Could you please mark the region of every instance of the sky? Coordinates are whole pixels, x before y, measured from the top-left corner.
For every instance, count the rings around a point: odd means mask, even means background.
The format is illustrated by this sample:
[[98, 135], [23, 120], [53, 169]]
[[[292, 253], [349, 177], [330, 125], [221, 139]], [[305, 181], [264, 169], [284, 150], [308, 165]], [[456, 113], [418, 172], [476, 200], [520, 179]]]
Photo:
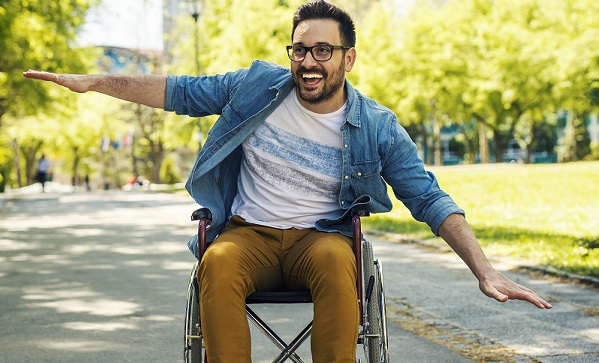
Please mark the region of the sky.
[[162, 0], [102, 0], [100, 6], [89, 10], [86, 23], [78, 39], [79, 44], [83, 46], [93, 45], [98, 46], [113, 46], [127, 48], [159, 50], [163, 50], [162, 33], [163, 26], [162, 11]]
[[[137, 49], [163, 50], [162, 33], [163, 26], [162, 11], [162, 0], [101, 0], [101, 5], [88, 11], [87, 21], [78, 39], [80, 45], [85, 46], [93, 45], [98, 46], [112, 46]], [[415, 0], [394, 0], [400, 10], [405, 11]]]

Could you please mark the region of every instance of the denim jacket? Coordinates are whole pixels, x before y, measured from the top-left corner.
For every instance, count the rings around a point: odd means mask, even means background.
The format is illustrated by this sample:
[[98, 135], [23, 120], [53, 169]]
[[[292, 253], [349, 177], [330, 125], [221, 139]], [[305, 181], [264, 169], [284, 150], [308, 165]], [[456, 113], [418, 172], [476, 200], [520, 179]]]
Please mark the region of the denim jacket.
[[[196, 117], [216, 114], [220, 116], [208, 134], [205, 144], [197, 158], [186, 185], [187, 190], [196, 202], [212, 211], [212, 225], [207, 234], [208, 242], [214, 240], [228, 221], [233, 200], [237, 192], [237, 183], [242, 156], [241, 144], [285, 98], [295, 86], [289, 69], [262, 61], [255, 61], [250, 68], [215, 76], [196, 77], [168, 75], [165, 102], [165, 110]], [[399, 125], [395, 113], [361, 94], [346, 81], [345, 85], [348, 97], [345, 121], [341, 127], [343, 143], [342, 154], [342, 180], [338, 198], [339, 206], [346, 212], [337, 220], [320, 219], [315, 225], [318, 230], [351, 235], [351, 211], [354, 207], [363, 206], [373, 213], [388, 212], [393, 208], [387, 190], [387, 185], [391, 186], [395, 196], [408, 208], [415, 219], [428, 224], [435, 235], [447, 216], [454, 213], [465, 214], [445, 192], [441, 190], [434, 175], [426, 171], [414, 144], [403, 127]], [[196, 238], [192, 238], [189, 244], [191, 251], [196, 254]]]

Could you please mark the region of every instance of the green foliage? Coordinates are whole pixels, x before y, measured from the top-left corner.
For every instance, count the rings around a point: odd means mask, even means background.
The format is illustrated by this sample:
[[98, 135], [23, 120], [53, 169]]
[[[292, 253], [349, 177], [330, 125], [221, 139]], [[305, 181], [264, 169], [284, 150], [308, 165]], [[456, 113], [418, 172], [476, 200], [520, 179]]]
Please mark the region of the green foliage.
[[[496, 159], [501, 160], [508, 141], [514, 137], [525, 149], [536, 143], [534, 130], [559, 108], [582, 114], [593, 109], [587, 98], [589, 81], [599, 77], [599, 57], [594, 50], [593, 41], [599, 37], [599, 25], [595, 16], [599, 11], [598, 2], [590, 0], [579, 0], [575, 2], [523, 0], [488, 1], [470, 0], [452, 0], [440, 5], [432, 1], [420, 1], [404, 18], [393, 18], [392, 3], [380, 2], [381, 10], [373, 10], [366, 15], [372, 17], [365, 29], [361, 29], [363, 38], [359, 45], [359, 51], [366, 49], [376, 55], [376, 66], [359, 59], [356, 69], [364, 65], [357, 83], [398, 113], [403, 124], [428, 123], [434, 118], [439, 121], [438, 113], [446, 116], [445, 121], [454, 123], [467, 122], [474, 119], [492, 133]], [[470, 144], [472, 135], [463, 135]]]
[[[484, 248], [491, 255], [508, 256], [538, 264], [551, 266], [573, 272], [599, 276], [599, 249], [597, 245], [599, 222], [596, 217], [599, 213], [599, 189], [595, 187], [599, 176], [599, 162], [582, 162], [578, 163], [543, 165], [530, 165], [526, 166], [511, 164], [492, 167], [482, 165], [469, 167], [449, 167], [432, 169], [442, 186], [465, 211], [468, 220]], [[375, 215], [366, 221], [370, 227], [407, 235], [413, 238], [428, 239], [433, 237], [427, 226], [413, 220], [402, 204], [396, 201], [394, 212], [382, 215]]]
[[2, 147], [1, 145], [8, 145], [8, 138], [4, 135], [0, 134], [0, 193], [4, 193], [7, 185], [9, 183], [13, 166], [12, 159], [12, 154], [10, 150], [6, 147]]
[[275, 0], [268, 0], [259, 2], [239, 0], [228, 0], [224, 1], [204, 1], [204, 9], [200, 21], [200, 58], [201, 68], [205, 74], [221, 73], [249, 66], [253, 60], [260, 59], [286, 65], [290, 64], [283, 46], [290, 44], [291, 17], [296, 8], [302, 1], [297, 0], [282, 2]]
[[[431, 139], [439, 140], [438, 129], [445, 123], [456, 123], [461, 131], [459, 138], [470, 161], [493, 138], [498, 160], [508, 140], [515, 138], [522, 148], [552, 150], [556, 139], [554, 114], [558, 110], [568, 110], [570, 115], [584, 115], [597, 109], [598, 100], [599, 58], [595, 50], [599, 32], [599, 2], [594, 0], [560, 1], [515, 0], [487, 1], [473, 0], [417, 1], [408, 13], [399, 14], [394, 0], [331, 1], [348, 10], [356, 21], [358, 62], [347, 78], [366, 95], [379, 101], [398, 114], [401, 123], [416, 131], [425, 144]], [[170, 114], [161, 116], [144, 110], [141, 114], [130, 108], [120, 110], [120, 101], [80, 101], [93, 97], [72, 94], [52, 85], [23, 79], [21, 72], [29, 68], [61, 72], [91, 72], [91, 60], [98, 57], [97, 52], [76, 47], [75, 36], [84, 19], [85, 11], [98, 0], [5, 0], [0, 6], [0, 172], [3, 182], [16, 182], [14, 166], [29, 169], [25, 161], [39, 140], [44, 141], [39, 150], [45, 150], [61, 161], [60, 172], [75, 173], [78, 161], [102, 172], [98, 147], [101, 136], [117, 137], [131, 131], [139, 141], [129, 153], [123, 170], [144, 173], [156, 181], [164, 155], [176, 149], [186, 154], [181, 169], [184, 174], [199, 145], [194, 135], [201, 131], [205, 137], [215, 118], [191, 119]], [[168, 33], [163, 64], [152, 72], [196, 74], [195, 34], [199, 36], [199, 74], [215, 74], [249, 66], [254, 59], [262, 59], [289, 66], [284, 46], [290, 43], [292, 13], [304, 0], [279, 1], [205, 0], [196, 28], [190, 15], [185, 13], [176, 19], [177, 27]], [[572, 136], [560, 144], [566, 160], [589, 158], [585, 153], [597, 153], [597, 145], [589, 146], [581, 127], [566, 134]], [[18, 164], [13, 162], [13, 139], [22, 151]], [[581, 118], [571, 123], [582, 125]]]
[[595, 79], [590, 82], [589, 89], [587, 93], [587, 96], [593, 106], [599, 106], [599, 79]]
[[29, 69], [42, 69], [47, 71], [76, 73], [86, 71], [86, 59], [84, 50], [72, 46], [77, 30], [83, 23], [85, 13], [89, 6], [90, 0], [61, 0], [57, 1], [35, 0], [6, 0], [0, 7], [0, 75], [0, 120], [6, 112], [14, 115], [33, 114], [54, 100], [47, 87], [41, 83], [33, 83], [20, 76], [23, 71]]
[[403, 69], [397, 66], [397, 62], [402, 58], [393, 33], [396, 26], [396, 18], [383, 3], [376, 2], [371, 4], [365, 14], [356, 16], [357, 48], [357, 64], [347, 77], [361, 92], [397, 112], [399, 102], [410, 94], [402, 86], [401, 80], [404, 78]]
[[[0, 135], [0, 168], [2, 176], [2, 184], [13, 181], [19, 184], [23, 181], [32, 182], [34, 160], [40, 155], [34, 155], [46, 145], [55, 153], [60, 153], [59, 149], [61, 137], [65, 135], [62, 120], [70, 114], [69, 106], [61, 106], [73, 102], [74, 98], [70, 93], [40, 82], [31, 82], [20, 74], [27, 69], [40, 69], [50, 71], [79, 73], [86, 72], [95, 52], [73, 46], [77, 31], [83, 23], [85, 13], [93, 0], [60, 0], [56, 1], [34, 0], [5, 0], [0, 6]], [[10, 171], [22, 171], [24, 175], [10, 175]], [[29, 117], [42, 113], [41, 117]]]
[[160, 171], [160, 179], [163, 183], [172, 185], [181, 181], [181, 177], [180, 172], [172, 156], [167, 156], [162, 164]]
[[599, 234], [598, 236], [592, 237], [587, 237], [577, 240], [577, 243], [581, 246], [588, 249], [599, 249]]

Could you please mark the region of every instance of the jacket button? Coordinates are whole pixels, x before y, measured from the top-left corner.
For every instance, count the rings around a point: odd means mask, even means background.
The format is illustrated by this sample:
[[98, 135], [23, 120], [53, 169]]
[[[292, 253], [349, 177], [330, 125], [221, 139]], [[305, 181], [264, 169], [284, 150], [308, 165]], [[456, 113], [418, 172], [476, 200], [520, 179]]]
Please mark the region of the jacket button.
[[344, 148], [348, 148], [348, 144], [344, 144]]
[[346, 175], [344, 178], [346, 180], [350, 179], [348, 178], [350, 177]]
[[360, 173], [359, 171], [357, 174], [358, 177], [361, 177], [362, 175], [361, 171]]

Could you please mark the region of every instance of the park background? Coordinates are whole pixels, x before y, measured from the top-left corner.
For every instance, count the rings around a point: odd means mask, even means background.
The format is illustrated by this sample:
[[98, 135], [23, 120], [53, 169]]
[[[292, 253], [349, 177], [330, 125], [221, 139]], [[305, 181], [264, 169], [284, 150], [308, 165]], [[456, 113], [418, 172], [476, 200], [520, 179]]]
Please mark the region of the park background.
[[[468, 218], [486, 250], [494, 255], [516, 257], [532, 265], [549, 266], [580, 274], [599, 276], [599, 95], [599, 3], [595, 0], [449, 0], [445, 1], [347, 0], [333, 2], [347, 9], [356, 20], [358, 64], [347, 77], [357, 89], [393, 110], [418, 146], [423, 159], [437, 175], [442, 186], [466, 209]], [[6, 0], [0, 6], [0, 192], [9, 192], [34, 184], [36, 162], [43, 152], [51, 159], [53, 181], [78, 188], [87, 175], [94, 190], [120, 188], [134, 180], [177, 189], [185, 179], [215, 117], [194, 119], [115, 100], [98, 94], [76, 95], [53, 85], [27, 80], [20, 74], [28, 68], [64, 73], [141, 73], [211, 75], [249, 66], [254, 58], [289, 65], [284, 46], [290, 43], [291, 14], [303, 0], [246, 0], [132, 0], [124, 2], [91, 0]], [[427, 227], [412, 220], [400, 206], [391, 214], [371, 218], [370, 227], [420, 239], [432, 238]]]

